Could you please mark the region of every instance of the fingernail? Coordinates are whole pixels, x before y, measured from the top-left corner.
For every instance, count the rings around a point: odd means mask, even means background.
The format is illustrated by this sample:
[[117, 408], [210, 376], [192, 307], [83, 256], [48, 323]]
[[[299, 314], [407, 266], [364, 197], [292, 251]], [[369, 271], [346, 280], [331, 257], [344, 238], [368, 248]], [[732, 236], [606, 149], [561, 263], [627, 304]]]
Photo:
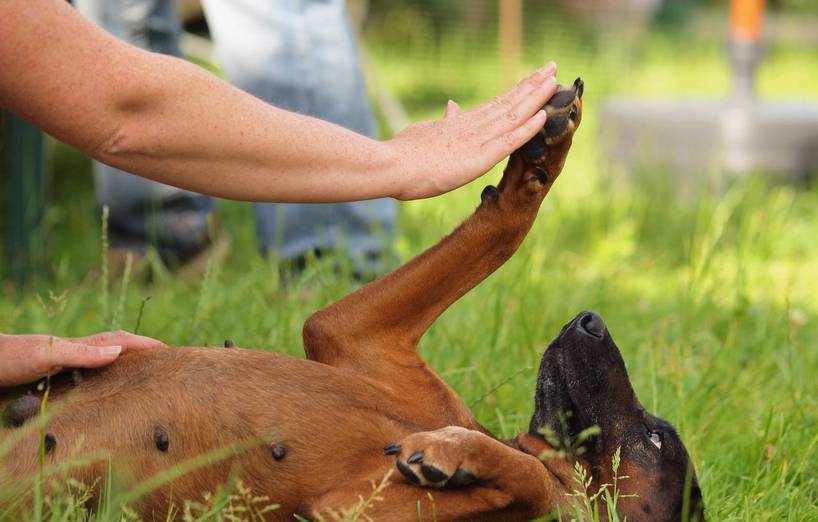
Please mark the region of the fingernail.
[[550, 61], [541, 69], [544, 73], [548, 74], [552, 73], [556, 71], [557, 67], [556, 63], [554, 61]]
[[112, 356], [118, 356], [122, 350], [122, 346], [106, 346], [100, 348], [100, 355], [107, 357]]

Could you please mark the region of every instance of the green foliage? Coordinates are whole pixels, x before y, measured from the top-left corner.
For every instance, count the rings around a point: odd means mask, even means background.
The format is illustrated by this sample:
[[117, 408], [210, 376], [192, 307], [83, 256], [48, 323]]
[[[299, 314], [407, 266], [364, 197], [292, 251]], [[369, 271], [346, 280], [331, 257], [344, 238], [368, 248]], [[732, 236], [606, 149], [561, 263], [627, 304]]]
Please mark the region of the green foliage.
[[[617, 504], [620, 498], [631, 497], [636, 497], [636, 494], [623, 494], [620, 485], [620, 481], [629, 479], [631, 477], [619, 475], [619, 469], [621, 462], [621, 448], [617, 448], [611, 460], [612, 483], [601, 484], [598, 488], [593, 485], [593, 479], [587, 469], [577, 462], [574, 466], [574, 480], [575, 486], [569, 495], [573, 502], [573, 513], [565, 514], [573, 520], [588, 520], [594, 522], [605, 520], [612, 522], [626, 522], [628, 519], [621, 519], [616, 510]], [[605, 506], [604, 510], [599, 506]]]
[[574, 437], [569, 436], [568, 423], [568, 419], [572, 416], [572, 412], [559, 412], [560, 426], [559, 432], [547, 427], [541, 428], [540, 433], [550, 445], [552, 449], [547, 450], [538, 457], [542, 460], [552, 458], [559, 458], [571, 460], [585, 453], [586, 449], [585, 444], [594, 436], [600, 435], [601, 431], [598, 426], [591, 426], [582, 430]]

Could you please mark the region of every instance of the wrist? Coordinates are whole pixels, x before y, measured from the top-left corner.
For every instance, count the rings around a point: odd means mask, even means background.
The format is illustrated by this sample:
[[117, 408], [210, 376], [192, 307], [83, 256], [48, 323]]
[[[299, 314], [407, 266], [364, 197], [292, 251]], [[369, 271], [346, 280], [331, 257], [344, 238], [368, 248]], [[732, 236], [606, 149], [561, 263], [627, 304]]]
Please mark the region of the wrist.
[[374, 167], [373, 178], [381, 185], [384, 196], [403, 201], [407, 199], [406, 195], [408, 187], [411, 183], [406, 166], [405, 156], [399, 144], [393, 138], [388, 140], [376, 142], [376, 159], [373, 163]]

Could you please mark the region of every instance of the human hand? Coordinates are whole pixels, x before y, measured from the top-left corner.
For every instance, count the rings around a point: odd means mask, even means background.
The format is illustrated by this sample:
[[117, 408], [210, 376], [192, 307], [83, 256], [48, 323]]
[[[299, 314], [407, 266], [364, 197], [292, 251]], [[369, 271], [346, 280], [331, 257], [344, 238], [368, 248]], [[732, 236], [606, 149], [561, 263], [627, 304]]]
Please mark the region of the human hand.
[[77, 338], [62, 338], [45, 335], [0, 335], [0, 387], [14, 386], [34, 381], [47, 375], [52, 375], [66, 368], [91, 368], [102, 367], [115, 361], [121, 353], [130, 350], [165, 346], [162, 342], [123, 331], [115, 331]]
[[444, 119], [415, 123], [386, 143], [398, 154], [398, 190], [394, 197], [403, 200], [420, 199], [445, 193], [469, 182], [490, 170], [493, 166], [530, 140], [545, 125], [546, 115], [542, 108], [556, 91], [556, 65], [551, 62], [528, 77], [503, 94], [467, 112], [462, 112], [457, 104], [450, 99]]

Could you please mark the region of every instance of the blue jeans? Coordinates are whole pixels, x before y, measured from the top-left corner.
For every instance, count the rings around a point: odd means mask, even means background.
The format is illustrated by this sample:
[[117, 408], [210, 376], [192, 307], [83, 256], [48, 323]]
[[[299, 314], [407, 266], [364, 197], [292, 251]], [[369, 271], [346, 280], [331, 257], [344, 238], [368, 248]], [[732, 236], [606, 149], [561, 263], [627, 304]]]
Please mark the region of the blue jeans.
[[[100, 206], [107, 205], [110, 211], [109, 222], [111, 245], [143, 250], [148, 240], [155, 242], [161, 253], [168, 252], [175, 258], [185, 258], [206, 241], [208, 233], [208, 217], [212, 210], [211, 198], [138, 177], [94, 161], [94, 171], [97, 201]], [[141, 48], [181, 57], [179, 42], [181, 27], [172, 2], [167, 0], [75, 0], [74, 4], [81, 13], [119, 38]]]
[[[203, 4], [222, 69], [227, 79], [236, 86], [278, 107], [330, 121], [367, 136], [376, 137], [376, 127], [372, 110], [367, 98], [355, 38], [348, 19], [344, 0], [204, 0]], [[325, 205], [287, 204], [257, 204], [255, 208], [260, 246], [263, 251], [270, 251], [285, 259], [299, 256], [310, 250], [331, 250], [342, 247], [355, 259], [367, 253], [382, 251], [394, 233], [397, 207], [393, 200], [381, 200]]]
[[[377, 135], [373, 114], [367, 98], [354, 35], [347, 16], [344, 0], [204, 0], [204, 5], [217, 53], [227, 79], [240, 88], [278, 107], [324, 119], [369, 136]], [[283, 259], [299, 257], [310, 251], [344, 250], [354, 259], [364, 259], [367, 255], [385, 251], [394, 233], [397, 209], [394, 200], [377, 200], [339, 204], [255, 204], [258, 239], [261, 250]], [[155, 51], [178, 55], [179, 24], [169, 0], [77, 0], [76, 5], [83, 12], [121, 38]], [[97, 170], [98, 199], [111, 207], [112, 220], [115, 207], [127, 209], [126, 218], [135, 208], [144, 207], [145, 199], [206, 198], [121, 173], [100, 165]], [[211, 208], [203, 199], [192, 205], [205, 219]], [[134, 199], [141, 200], [142, 205], [129, 205]]]

